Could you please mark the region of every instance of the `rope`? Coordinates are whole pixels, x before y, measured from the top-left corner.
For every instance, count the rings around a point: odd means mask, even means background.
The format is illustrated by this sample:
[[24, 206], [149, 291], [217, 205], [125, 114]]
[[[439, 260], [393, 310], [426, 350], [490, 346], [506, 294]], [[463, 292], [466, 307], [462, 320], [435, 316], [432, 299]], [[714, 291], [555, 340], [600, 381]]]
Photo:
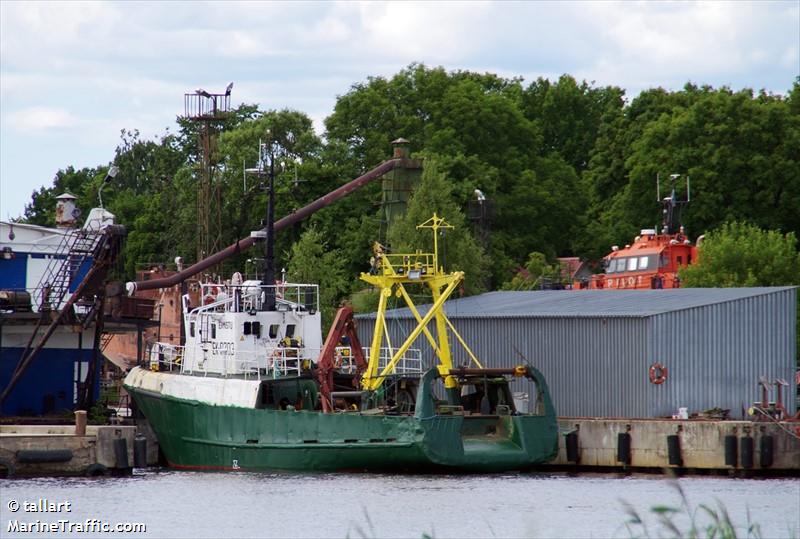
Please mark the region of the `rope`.
[[799, 436], [786, 427], [778, 420], [773, 417], [761, 408], [757, 406], [753, 406], [752, 408], [762, 414], [770, 420], [775, 423], [783, 430], [792, 437], [796, 439], [800, 440], [800, 436]]

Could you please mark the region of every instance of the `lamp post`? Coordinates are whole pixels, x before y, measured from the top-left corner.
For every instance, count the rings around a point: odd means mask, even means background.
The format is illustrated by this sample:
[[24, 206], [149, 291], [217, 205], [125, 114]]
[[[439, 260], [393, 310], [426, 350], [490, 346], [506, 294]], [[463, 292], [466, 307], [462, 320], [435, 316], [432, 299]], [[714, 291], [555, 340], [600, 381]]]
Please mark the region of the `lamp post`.
[[102, 192], [104, 186], [114, 178], [115, 178], [119, 170], [117, 166], [111, 165], [105, 177], [98, 190], [99, 206], [103, 209]]

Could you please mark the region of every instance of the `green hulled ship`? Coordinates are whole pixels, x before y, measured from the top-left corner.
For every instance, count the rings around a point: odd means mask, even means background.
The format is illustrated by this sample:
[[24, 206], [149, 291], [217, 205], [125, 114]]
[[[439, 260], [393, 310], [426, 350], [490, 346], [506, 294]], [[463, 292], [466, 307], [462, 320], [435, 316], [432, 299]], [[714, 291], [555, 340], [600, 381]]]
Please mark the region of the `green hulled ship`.
[[[373, 267], [360, 278], [381, 291], [375, 331], [369, 347], [361, 348], [349, 308], [340, 309], [326, 340], [322, 342], [317, 285], [243, 281], [237, 273], [227, 284], [202, 284], [203, 305], [191, 309], [184, 299], [185, 346], [156, 343], [149, 352], [149, 365], [133, 368], [124, 385], [153, 428], [169, 465], [177, 468], [235, 470], [418, 470], [499, 471], [523, 469], [552, 460], [556, 456], [558, 431], [555, 413], [544, 377], [531, 365], [485, 369], [447, 318], [443, 305], [464, 277], [462, 272], [445, 273], [439, 265], [435, 246], [433, 253], [389, 254], [376, 247]], [[397, 347], [389, 343], [385, 317], [387, 301], [393, 294], [405, 300], [419, 324]], [[517, 376], [532, 379], [536, 388], [531, 413], [517, 412], [508, 382]], [[423, 315], [414, 305], [409, 290], [414, 287], [428, 291], [432, 302]], [[462, 345], [472, 363], [467, 368], [452, 365], [450, 344]], [[418, 338], [426, 338], [435, 354], [434, 365], [425, 365], [420, 350], [413, 347]], [[436, 215], [422, 226], [436, 233], [447, 224]]]

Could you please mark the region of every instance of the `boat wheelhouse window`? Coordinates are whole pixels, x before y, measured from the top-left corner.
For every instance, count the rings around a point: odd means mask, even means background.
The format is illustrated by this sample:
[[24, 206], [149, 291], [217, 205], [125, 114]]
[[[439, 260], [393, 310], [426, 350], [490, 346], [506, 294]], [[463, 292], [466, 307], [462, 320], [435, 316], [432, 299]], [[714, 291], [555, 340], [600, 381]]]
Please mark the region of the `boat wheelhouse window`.
[[191, 321], [189, 331], [191, 337], [194, 337], [195, 335], [195, 323]]
[[616, 268], [616, 272], [624, 272], [626, 268], [626, 259], [624, 258], [618, 258], [617, 261]]
[[269, 337], [272, 339], [276, 339], [278, 336], [279, 326], [280, 328], [279, 324], [271, 324], [269, 327]]
[[648, 268], [649, 261], [649, 257], [647, 256], [643, 256], [639, 257], [639, 264], [638, 266], [640, 270], [643, 270]]
[[293, 338], [295, 333], [295, 328], [296, 328], [295, 324], [287, 324], [286, 328], [285, 337]]
[[677, 265], [681, 267], [683, 259], [681, 255], [677, 256]]
[[259, 321], [253, 321], [252, 324], [252, 334], [259, 338], [261, 337], [261, 325]]
[[637, 257], [631, 257], [627, 259], [627, 271], [635, 271], [637, 268]]
[[243, 329], [243, 333], [244, 335], [248, 335], [252, 334], [252, 326], [251, 322], [247, 321], [248, 322], [244, 322]]
[[216, 338], [217, 326], [216, 324], [211, 324], [211, 338], [214, 339]]

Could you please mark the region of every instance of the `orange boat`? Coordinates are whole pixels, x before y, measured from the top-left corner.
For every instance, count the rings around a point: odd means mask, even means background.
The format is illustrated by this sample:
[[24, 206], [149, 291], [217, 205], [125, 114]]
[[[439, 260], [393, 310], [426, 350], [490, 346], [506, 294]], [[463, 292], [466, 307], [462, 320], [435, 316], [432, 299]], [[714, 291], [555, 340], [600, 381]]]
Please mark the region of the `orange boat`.
[[[687, 238], [683, 226], [677, 225], [681, 207], [689, 202], [689, 177], [686, 181], [686, 199], [680, 200], [676, 194], [675, 184], [680, 175], [674, 174], [670, 176], [672, 187], [670, 196], [660, 199], [660, 180], [658, 197], [663, 209], [662, 228], [660, 234], [654, 229], [643, 229], [633, 243], [622, 248], [612, 245], [612, 252], [604, 258], [605, 273], [596, 274], [574, 283], [573, 289], [655, 289], [680, 287], [679, 269], [688, 265], [697, 259], [697, 247]], [[698, 243], [703, 240], [700, 236]]]

